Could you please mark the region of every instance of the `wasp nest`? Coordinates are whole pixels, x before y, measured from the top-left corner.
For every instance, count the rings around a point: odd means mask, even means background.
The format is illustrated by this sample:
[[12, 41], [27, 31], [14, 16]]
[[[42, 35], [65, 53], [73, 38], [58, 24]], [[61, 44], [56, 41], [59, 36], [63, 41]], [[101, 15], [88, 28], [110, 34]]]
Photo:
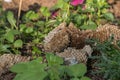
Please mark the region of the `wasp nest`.
[[[83, 36], [81, 39], [82, 31], [81, 33], [80, 29], [76, 28], [78, 27], [75, 27], [73, 23], [70, 23], [70, 24], [67, 29], [69, 34], [70, 40], [70, 47], [74, 47], [79, 48], [84, 46], [84, 42], [83, 44], [84, 40], [83, 42], [84, 38]], [[81, 44], [81, 42], [82, 42], [82, 43]]]
[[[32, 5], [33, 7], [38, 6], [44, 6], [50, 8], [56, 4], [57, 2], [57, 0], [49, 0], [51, 1], [47, 0], [23, 0], [22, 3], [22, 8], [20, 8], [24, 11], [30, 10], [29, 9]], [[18, 9], [20, 2], [20, 0], [2, 0], [2, 6], [4, 10], [9, 9]]]
[[59, 52], [65, 49], [69, 44], [69, 36], [67, 32], [67, 30], [66, 23], [61, 23], [59, 26], [54, 29], [49, 33], [48, 34], [45, 38], [44, 43], [44, 48], [46, 52]]
[[97, 39], [101, 42], [103, 42], [109, 39], [111, 35], [112, 37], [112, 34], [114, 38], [113, 42], [115, 42], [119, 40], [120, 40], [120, 29], [119, 31], [118, 26], [107, 24], [106, 24], [103, 26], [98, 27], [96, 31], [92, 33], [93, 35], [92, 39], [93, 38]]
[[[72, 47], [68, 47], [68, 48], [63, 51], [65, 52], [57, 53], [55, 54], [58, 55], [60, 57], [64, 58], [67, 63], [68, 61], [68, 64], [83, 63], [87, 64], [86, 63], [89, 55], [90, 57], [92, 52], [93, 52], [92, 48], [88, 45], [87, 45], [82, 49], [76, 49]], [[76, 60], [76, 61], [75, 62], [75, 60]]]
[[[80, 49], [81, 49], [86, 45], [85, 43], [86, 39], [90, 39], [93, 38], [97, 39], [101, 42], [103, 42], [109, 39], [112, 34], [114, 35], [114, 39], [113, 42], [115, 42], [119, 40], [120, 40], [120, 31], [117, 26], [108, 24], [102, 26], [97, 28], [97, 29], [93, 31], [94, 30], [80, 30], [73, 25], [72, 22], [67, 28], [65, 23], [63, 23], [61, 24], [49, 33], [48, 32], [48, 36], [46, 36], [44, 41], [45, 43], [44, 42], [44, 47], [46, 52], [55, 52], [56, 54], [56, 55], [66, 58], [70, 58], [71, 61], [71, 56], [73, 60], [77, 59], [78, 62], [82, 62], [86, 63], [87, 58], [86, 54], [82, 54]], [[61, 51], [65, 50], [64, 51], [64, 52]], [[67, 48], [70, 47], [72, 48]]]
[[30, 57], [26, 57], [19, 55], [9, 54], [5, 54], [1, 56], [0, 57], [0, 77], [1, 75], [1, 74], [7, 71], [8, 71], [9, 68], [15, 64], [21, 62], [25, 62], [30, 60]]
[[[63, 23], [61, 24], [49, 33], [47, 37], [46, 36], [44, 41], [45, 43], [45, 47], [47, 47], [47, 44], [48, 46], [52, 51], [53, 48], [54, 52], [55, 50], [54, 51], [56, 45], [56, 49], [57, 48], [61, 48], [56, 50], [56, 52], [61, 50], [68, 46], [69, 44], [69, 47], [74, 47], [79, 49], [83, 47], [80, 47], [85, 45], [85, 40], [88, 39], [93, 38], [97, 39], [101, 42], [103, 42], [109, 39], [112, 34], [114, 38], [114, 40], [115, 42], [119, 40], [120, 40], [120, 31], [118, 27], [118, 26], [113, 25], [109, 24], [106, 24], [102, 26], [99, 26], [95, 31], [91, 30], [83, 30], [83, 31], [77, 28], [71, 23], [70, 24], [67, 28], [65, 23]], [[54, 45], [55, 45], [54, 48], [53, 46], [51, 49], [50, 46], [51, 46]], [[57, 44], [60, 44], [61, 47], [58, 47], [59, 45]], [[62, 46], [63, 46], [65, 47], [62, 48]], [[51, 43], [49, 44], [47, 43]]]
[[70, 24], [67, 29], [69, 34], [70, 40], [70, 45], [68, 46], [73, 47], [74, 47], [78, 49], [80, 49], [84, 47], [86, 43], [85, 44], [85, 40], [91, 38], [93, 36], [93, 32], [95, 31], [89, 30], [81, 30], [76, 27], [75, 27], [73, 23], [70, 23]]

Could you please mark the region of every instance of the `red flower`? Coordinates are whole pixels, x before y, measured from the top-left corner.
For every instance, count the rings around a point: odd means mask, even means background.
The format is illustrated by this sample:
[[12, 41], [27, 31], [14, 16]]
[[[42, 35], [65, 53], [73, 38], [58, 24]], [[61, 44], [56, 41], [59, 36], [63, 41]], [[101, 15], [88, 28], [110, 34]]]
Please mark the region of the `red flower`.
[[71, 5], [76, 6], [80, 4], [83, 4], [84, 0], [72, 0], [70, 3]]

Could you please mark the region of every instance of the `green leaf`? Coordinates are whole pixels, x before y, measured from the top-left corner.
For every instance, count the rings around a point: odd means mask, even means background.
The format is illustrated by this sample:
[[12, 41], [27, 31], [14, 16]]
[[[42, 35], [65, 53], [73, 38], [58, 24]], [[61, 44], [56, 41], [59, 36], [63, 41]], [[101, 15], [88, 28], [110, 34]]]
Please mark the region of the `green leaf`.
[[41, 54], [42, 53], [38, 47], [34, 46], [31, 48], [33, 49], [32, 52], [33, 54], [38, 53], [36, 54]]
[[91, 79], [87, 77], [83, 77], [79, 80], [91, 80]]
[[25, 24], [20, 24], [20, 31], [23, 32], [24, 32], [26, 28], [27, 28]]
[[64, 0], [65, 2], [69, 2], [69, 0]]
[[[36, 59], [32, 61], [35, 61], [39, 63], [42, 63], [43, 59], [42, 57], [39, 57]], [[43, 66], [46, 67], [46, 66], [47, 65]]]
[[11, 51], [7, 49], [10, 48], [10, 45], [7, 45], [3, 44], [5, 45], [0, 44], [0, 52], [9, 52]]
[[34, 60], [28, 63], [29, 68], [28, 66], [28, 68], [30, 71], [31, 72], [44, 71], [44, 68], [48, 65], [44, 64], [40, 64], [41, 61], [38, 61]]
[[29, 18], [32, 20], [36, 20], [40, 17], [39, 16], [37, 13], [35, 14], [36, 13], [32, 14]]
[[31, 14], [32, 15], [28, 18], [31, 20], [37, 20], [39, 17], [40, 16], [36, 13], [35, 13]]
[[22, 47], [23, 43], [23, 41], [19, 39], [20, 40], [16, 40], [14, 43], [14, 47], [18, 48]]
[[88, 21], [88, 24], [84, 25], [79, 28], [84, 29], [88, 29], [95, 30], [97, 27], [96, 23], [92, 21]]
[[87, 66], [86, 68], [85, 64], [77, 64], [69, 66], [67, 72], [69, 76], [77, 77], [81, 77], [84, 76], [87, 71]]
[[28, 65], [25, 63], [17, 63], [19, 64], [15, 64], [15, 65], [11, 67], [10, 71], [17, 73], [22, 73], [28, 70]]
[[45, 22], [43, 21], [37, 21], [35, 25], [38, 26], [43, 27], [45, 24]]
[[40, 64], [41, 60], [41, 58], [40, 58], [36, 60], [34, 60], [29, 62], [16, 64], [13, 66], [12, 67], [10, 70], [13, 72], [18, 73], [14, 79], [12, 80], [44, 80], [44, 78], [49, 74], [43, 69], [45, 69], [47, 65], [43, 63], [44, 64]]
[[51, 15], [49, 9], [46, 7], [41, 7], [40, 10], [43, 16], [48, 17]]
[[112, 13], [106, 13], [102, 16], [106, 17], [104, 18], [111, 21], [115, 20], [114, 19], [114, 17]]
[[19, 74], [12, 80], [44, 80], [44, 79], [47, 75], [47, 73], [42, 71], [41, 72], [37, 71], [39, 72], [24, 72], [23, 74]]
[[39, 19], [39, 14], [38, 14], [33, 11], [28, 11], [25, 16], [27, 21], [28, 19], [31, 20], [35, 20]]
[[62, 65], [59, 67], [57, 67], [59, 72], [59, 76], [63, 76], [66, 75], [66, 70], [67, 66], [66, 65]]
[[27, 27], [26, 32], [27, 33], [32, 33], [33, 31], [33, 27]]
[[60, 74], [58, 70], [58, 67], [50, 67], [52, 68], [48, 70], [49, 76], [50, 76], [50, 80], [60, 80], [59, 74], [60, 76]]
[[14, 34], [10, 31], [8, 32], [7, 32], [5, 36], [6, 40], [10, 41], [8, 42], [13, 42], [14, 40]]
[[71, 78], [73, 79], [69, 79], [72, 80], [81, 80], [78, 78]]
[[14, 42], [14, 37], [16, 34], [20, 34], [21, 33], [17, 30], [12, 29], [8, 30], [8, 31], [5, 35], [5, 39], [11, 42]]
[[54, 65], [58, 65], [63, 64], [63, 59], [60, 57], [56, 56], [53, 54], [48, 53], [47, 55], [46, 53], [46, 58], [48, 62], [49, 67], [50, 66]]
[[74, 22], [75, 20], [77, 24], [80, 25], [82, 23], [82, 19], [81, 15], [78, 14], [74, 16]]
[[18, 34], [20, 34], [20, 31], [12, 29], [9, 31], [15, 35]]
[[58, 0], [57, 4], [52, 8], [54, 9], [58, 9], [58, 8], [62, 9], [66, 9], [69, 4], [68, 5], [67, 1], [62, 0]]
[[15, 20], [13, 12], [9, 11], [8, 11], [7, 15], [7, 19], [11, 25], [11, 26], [16, 27], [16, 20]]

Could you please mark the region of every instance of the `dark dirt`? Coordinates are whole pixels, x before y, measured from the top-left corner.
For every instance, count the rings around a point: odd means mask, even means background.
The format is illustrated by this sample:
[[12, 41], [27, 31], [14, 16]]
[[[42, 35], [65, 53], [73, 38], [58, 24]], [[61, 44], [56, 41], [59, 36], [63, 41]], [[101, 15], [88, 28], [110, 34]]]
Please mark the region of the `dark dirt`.
[[8, 72], [5, 73], [0, 76], [0, 80], [13, 80], [16, 74], [8, 71]]

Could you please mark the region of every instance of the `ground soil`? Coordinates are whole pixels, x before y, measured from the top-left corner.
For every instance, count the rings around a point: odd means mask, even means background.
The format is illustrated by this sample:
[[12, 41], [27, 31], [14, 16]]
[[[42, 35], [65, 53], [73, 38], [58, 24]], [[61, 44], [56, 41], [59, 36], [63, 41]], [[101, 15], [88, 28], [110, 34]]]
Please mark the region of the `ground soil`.
[[[22, 0], [22, 4], [21, 10], [26, 11], [32, 8], [35, 8], [33, 9], [38, 8], [41, 6], [44, 6], [50, 8], [56, 4], [57, 2], [57, 0], [49, 0], [51, 1], [45, 0]], [[8, 3], [9, 2], [4, 2], [4, 0], [2, 2], [2, 6], [4, 10], [11, 9], [18, 9], [19, 7], [20, 2], [21, 0], [12, 0], [12, 2]]]

